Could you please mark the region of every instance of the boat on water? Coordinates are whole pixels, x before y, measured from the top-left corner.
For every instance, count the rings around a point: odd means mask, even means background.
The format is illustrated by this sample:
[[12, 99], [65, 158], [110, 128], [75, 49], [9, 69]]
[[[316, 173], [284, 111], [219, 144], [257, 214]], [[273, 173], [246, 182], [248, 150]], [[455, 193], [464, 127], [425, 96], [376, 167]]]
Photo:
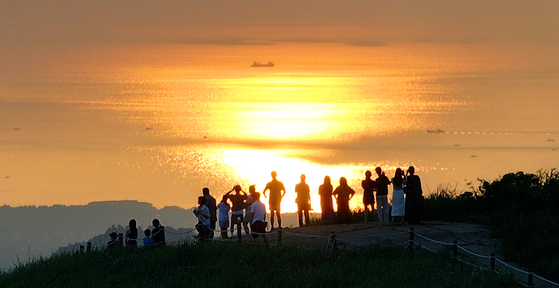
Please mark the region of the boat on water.
[[436, 129], [438, 130], [427, 130], [427, 133], [444, 133], [444, 131], [440, 129]]
[[256, 61], [249, 67], [274, 67], [274, 63], [271, 61], [266, 62], [268, 63], [263, 64]]

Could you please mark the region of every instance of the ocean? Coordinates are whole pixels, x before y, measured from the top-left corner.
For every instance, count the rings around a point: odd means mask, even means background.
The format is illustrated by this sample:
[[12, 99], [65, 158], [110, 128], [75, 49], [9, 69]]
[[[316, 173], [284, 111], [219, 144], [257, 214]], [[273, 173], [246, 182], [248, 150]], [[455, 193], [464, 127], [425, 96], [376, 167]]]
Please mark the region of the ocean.
[[[90, 47], [81, 49], [46, 51], [39, 55], [28, 55], [23, 51], [4, 63], [0, 85], [0, 196], [4, 205], [83, 205], [93, 201], [134, 200], [151, 203], [156, 207], [177, 206], [187, 209], [194, 206], [204, 186], [218, 198], [238, 183], [247, 191], [250, 184], [260, 192], [271, 179], [270, 172], [275, 170], [288, 191], [281, 208], [288, 212], [296, 211], [294, 187], [304, 173], [310, 186], [313, 209], [320, 211], [318, 188], [327, 174], [336, 186], [340, 177], [345, 177], [357, 193], [350, 205], [356, 209], [361, 203], [362, 191], [360, 184], [365, 171], [380, 166], [391, 178], [396, 168], [414, 166], [422, 181], [425, 195], [443, 189], [461, 192], [477, 188], [481, 179], [491, 181], [507, 173], [521, 171], [534, 173], [541, 169], [557, 168], [559, 161], [559, 80], [559, 70], [555, 64], [533, 59], [511, 47], [459, 46], [402, 45], [395, 47], [350, 47], [334, 44], [285, 44], [265, 46], [172, 45], [129, 47]], [[252, 61], [275, 61], [275, 67], [251, 68]]]

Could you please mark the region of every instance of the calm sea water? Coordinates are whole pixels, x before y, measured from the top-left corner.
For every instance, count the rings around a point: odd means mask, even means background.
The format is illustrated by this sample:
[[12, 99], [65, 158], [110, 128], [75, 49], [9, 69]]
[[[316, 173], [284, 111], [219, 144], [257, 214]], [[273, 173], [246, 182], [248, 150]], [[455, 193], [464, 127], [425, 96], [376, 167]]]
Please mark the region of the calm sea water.
[[[275, 68], [250, 68], [253, 58], [238, 51], [229, 55], [182, 50], [184, 55], [171, 49], [156, 55], [143, 51], [127, 58], [121, 55], [80, 62], [44, 63], [38, 67], [7, 71], [0, 85], [0, 190], [2, 204], [19, 205], [85, 204], [92, 201], [133, 199], [152, 203], [157, 207], [170, 206], [193, 207], [203, 187], [209, 187], [214, 195], [221, 195], [239, 182], [248, 191], [248, 185], [255, 184], [260, 192], [270, 179], [270, 172], [275, 170], [288, 191], [283, 208], [287, 211], [295, 211], [293, 189], [303, 173], [311, 187], [314, 208], [319, 209], [317, 190], [326, 174], [335, 181], [344, 175], [358, 194], [352, 204], [356, 208], [361, 202], [360, 182], [365, 171], [381, 166], [390, 178], [397, 167], [415, 166], [423, 182], [424, 191], [430, 193], [441, 187], [464, 191], [479, 178], [491, 180], [510, 172], [557, 168], [559, 161], [558, 73], [554, 70], [499, 62], [481, 66], [482, 59], [461, 56], [439, 59], [436, 53], [424, 59], [391, 63], [378, 57], [365, 61], [333, 62], [324, 57], [307, 62], [280, 55], [260, 61], [276, 60]], [[441, 133], [427, 133], [440, 128]]]

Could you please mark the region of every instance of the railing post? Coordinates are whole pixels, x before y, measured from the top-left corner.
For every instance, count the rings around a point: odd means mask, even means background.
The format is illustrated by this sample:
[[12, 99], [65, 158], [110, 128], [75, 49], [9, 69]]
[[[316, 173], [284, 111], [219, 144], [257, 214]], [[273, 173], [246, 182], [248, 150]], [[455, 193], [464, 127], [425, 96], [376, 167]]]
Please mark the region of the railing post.
[[458, 247], [457, 242], [455, 239], [453, 242], [453, 257], [456, 258], [458, 257]]
[[528, 276], [528, 286], [532, 287], [534, 286], [533, 277], [533, 273], [531, 269], [529, 269]]
[[124, 240], [123, 233], [119, 233], [118, 236], [118, 241], [120, 244], [119, 248], [120, 247], [123, 247], [124, 245]]
[[409, 250], [413, 252], [414, 249], [413, 248], [415, 235], [414, 228], [412, 227], [410, 227], [409, 234], [409, 247], [408, 245]]
[[490, 260], [490, 264], [491, 270], [495, 270], [495, 261], [496, 263], [495, 256], [495, 252], [491, 252]]
[[242, 242], [241, 225], [242, 221], [241, 223], [241, 218], [239, 217], [237, 217], [237, 234], [238, 242]]
[[332, 250], [337, 250], [337, 235], [335, 231], [332, 231], [330, 235], [330, 239], [332, 247]]
[[87, 250], [85, 251], [90, 252], [92, 251], [92, 243], [91, 242], [87, 242]]

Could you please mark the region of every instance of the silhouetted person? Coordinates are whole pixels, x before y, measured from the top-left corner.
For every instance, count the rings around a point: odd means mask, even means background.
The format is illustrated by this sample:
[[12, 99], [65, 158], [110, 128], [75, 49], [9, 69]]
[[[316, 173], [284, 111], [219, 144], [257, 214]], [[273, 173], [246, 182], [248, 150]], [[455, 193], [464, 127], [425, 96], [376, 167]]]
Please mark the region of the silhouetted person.
[[122, 247], [119, 242], [118, 239], [118, 234], [116, 232], [112, 232], [109, 234], [110, 240], [107, 244], [107, 248], [111, 248], [120, 247], [118, 246]]
[[381, 167], [376, 167], [375, 171], [378, 177], [375, 181], [376, 193], [377, 213], [378, 221], [382, 223], [389, 223], [389, 214], [390, 208], [388, 200], [388, 187], [391, 183], [389, 179], [385, 175], [382, 171]]
[[130, 247], [135, 248], [137, 247], [138, 231], [136, 224], [136, 220], [132, 218], [129, 222], [129, 228], [126, 233], [126, 247]]
[[221, 229], [221, 238], [223, 239], [227, 239], [228, 237], [228, 229], [230, 221], [229, 220], [229, 211], [231, 208], [227, 201], [228, 197], [225, 194], [222, 198], [221, 202], [217, 205], [217, 207], [219, 211], [219, 225]]
[[301, 181], [300, 183], [296, 184], [295, 189], [297, 196], [295, 201], [298, 207], [298, 216], [299, 226], [303, 226], [303, 214], [305, 221], [305, 225], [310, 225], [310, 218], [309, 211], [311, 207], [310, 196], [310, 190], [309, 186], [305, 181], [306, 177], [303, 173], [300, 177]]
[[206, 199], [206, 205], [208, 208], [210, 212], [210, 228], [212, 231], [216, 229], [217, 213], [216, 202], [215, 198], [210, 195], [210, 191], [209, 188], [203, 188], [203, 195]]
[[330, 177], [325, 175], [323, 184], [319, 186], [319, 194], [321, 198], [321, 202], [322, 220], [324, 222], [333, 222], [334, 220], [333, 200], [332, 199], [333, 186], [332, 186]]
[[392, 209], [391, 215], [392, 215], [394, 223], [402, 223], [405, 212], [405, 208], [404, 185], [404, 177], [403, 172], [401, 168], [397, 168], [394, 176], [391, 181], [393, 185]]
[[210, 212], [208, 208], [205, 204], [207, 199], [203, 196], [198, 197], [198, 202], [199, 206], [193, 210], [193, 214], [198, 218], [198, 222], [195, 226], [195, 228], [198, 232], [198, 238], [209, 238], [210, 234], [210, 216], [211, 218]]
[[152, 236], [151, 236], [154, 243], [154, 245], [159, 246], [163, 245], [163, 247], [166, 243], [164, 226], [161, 225], [159, 220], [157, 219], [153, 219], [152, 222], [153, 227], [152, 232]]
[[355, 192], [352, 188], [348, 186], [346, 177], [341, 177], [339, 181], [340, 185], [334, 190], [333, 195], [337, 199], [337, 204], [338, 210], [337, 208], [338, 222], [341, 223], [351, 223], [351, 211], [349, 205], [349, 200], [354, 196]]
[[274, 218], [277, 213], [278, 224], [278, 228], [282, 228], [281, 223], [282, 225], [281, 218], [281, 200], [285, 195], [286, 191], [284, 186], [282, 182], [281, 182], [276, 179], [277, 175], [276, 171], [272, 171], [271, 174], [272, 180], [266, 186], [262, 194], [266, 197], [266, 191], [270, 190], [269, 205], [271, 216], [271, 230], [274, 230]]
[[251, 216], [252, 220], [251, 225], [252, 234], [254, 239], [259, 238], [257, 237], [262, 236], [263, 240], [267, 245], [268, 242], [265, 234], [267, 225], [266, 218], [266, 209], [264, 204], [260, 200], [260, 193], [256, 192], [253, 195], [253, 203], [251, 206]]
[[[233, 234], [236, 225], [242, 226], [244, 218], [243, 212], [245, 207], [247, 198], [247, 194], [243, 191], [240, 185], [235, 185], [232, 190], [231, 190], [225, 194], [230, 200], [232, 204], [231, 221], [231, 231]], [[234, 195], [230, 193], [235, 192]]]
[[145, 229], [144, 232], [145, 238], [144, 236], [143, 243], [143, 247], [153, 246], [153, 240], [151, 238], [151, 231], [149, 229]]
[[255, 185], [251, 185], [250, 187], [249, 185], [249, 194], [247, 197], [245, 204], [245, 213], [243, 221], [243, 226], [246, 234], [250, 234], [249, 225], [252, 221], [251, 206], [254, 201], [253, 198], [253, 194], [256, 193]]
[[375, 217], [371, 217], [371, 212], [374, 211], [374, 206], [375, 202], [374, 197], [375, 181], [371, 179], [372, 175], [372, 174], [368, 169], [365, 173], [366, 178], [362, 182], [362, 187], [364, 190], [363, 198], [364, 210], [364, 216], [365, 222], [373, 221]]
[[405, 217], [407, 222], [411, 224], [421, 224], [421, 214], [422, 214], [424, 198], [422, 194], [421, 180], [420, 180], [419, 176], [415, 175], [415, 168], [412, 166], [410, 166], [406, 174], [405, 184], [406, 202]]

